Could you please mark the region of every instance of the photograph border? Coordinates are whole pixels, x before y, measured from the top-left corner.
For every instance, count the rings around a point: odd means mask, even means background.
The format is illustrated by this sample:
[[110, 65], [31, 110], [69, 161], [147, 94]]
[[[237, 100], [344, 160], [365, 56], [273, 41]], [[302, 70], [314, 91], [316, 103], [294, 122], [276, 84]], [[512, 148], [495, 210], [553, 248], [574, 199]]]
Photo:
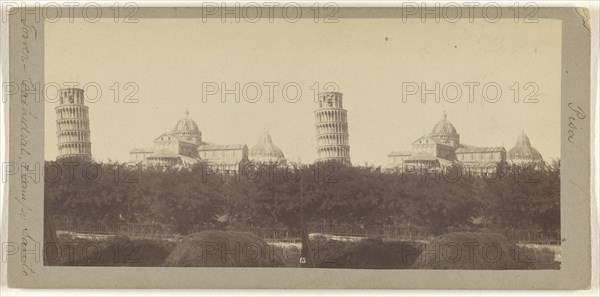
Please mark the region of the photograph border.
[[[591, 139], [593, 118], [591, 88], [591, 32], [585, 25], [585, 19], [573, 8], [540, 8], [537, 17], [562, 20], [561, 130], [561, 252], [562, 264], [560, 270], [479, 271], [453, 270], [404, 270], [264, 268], [104, 267], [44, 267], [41, 250], [43, 243], [43, 177], [35, 167], [44, 164], [44, 102], [22, 94], [7, 96], [8, 161], [27, 169], [18, 174], [8, 176], [8, 242], [17, 242], [24, 248], [17, 255], [7, 256], [7, 277], [9, 287], [34, 288], [116, 288], [245, 289], [250, 288], [333, 289], [585, 289], [591, 286]], [[44, 85], [44, 22], [37, 22], [32, 17], [21, 21], [20, 12], [9, 17], [9, 82]], [[141, 7], [136, 18], [184, 18], [201, 17], [201, 8], [167, 7], [154, 8]], [[338, 18], [388, 18], [401, 16], [401, 8], [340, 7]], [[573, 116], [569, 103], [580, 107], [588, 117], [578, 120], [575, 141], [569, 142], [569, 117]]]

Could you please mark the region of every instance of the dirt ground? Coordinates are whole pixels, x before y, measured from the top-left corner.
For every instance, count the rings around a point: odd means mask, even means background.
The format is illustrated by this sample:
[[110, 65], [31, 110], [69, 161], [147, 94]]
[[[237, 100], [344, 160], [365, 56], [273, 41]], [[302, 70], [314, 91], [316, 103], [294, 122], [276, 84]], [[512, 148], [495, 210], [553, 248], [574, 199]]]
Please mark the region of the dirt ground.
[[176, 242], [167, 240], [149, 239], [138, 239], [132, 240], [124, 236], [112, 236], [96, 238], [79, 238], [66, 235], [62, 235], [57, 238], [57, 243], [46, 243], [44, 255], [47, 263], [51, 266], [126, 266], [149, 267], [161, 266], [164, 260], [175, 246]]
[[[302, 245], [298, 243], [278, 243], [260, 244], [263, 253], [267, 254], [270, 259], [278, 259], [276, 264], [271, 263], [267, 266], [292, 267], [382, 269], [560, 269], [560, 247], [541, 247], [509, 243], [492, 235], [448, 234], [423, 241], [392, 241], [377, 239], [353, 238], [349, 239], [316, 234], [311, 236], [310, 247], [312, 262], [302, 263], [301, 255]], [[45, 255], [48, 265], [57, 266], [125, 266], [156, 267], [165, 265], [167, 258], [175, 249], [178, 243], [174, 240], [146, 239], [132, 239], [121, 236], [103, 236], [80, 238], [64, 235], [57, 237], [58, 243], [49, 243], [45, 245]], [[479, 252], [473, 249], [475, 258], [466, 262], [468, 243], [474, 241], [486, 243], [498, 242], [502, 255], [501, 259], [496, 257], [495, 248], [491, 244], [483, 255], [480, 250], [486, 245], [481, 243]], [[202, 251], [187, 244], [186, 253]], [[172, 262], [176, 266], [194, 266], [191, 262], [187, 264]], [[461, 257], [457, 258], [457, 246], [461, 247]], [[253, 265], [237, 263], [236, 265]]]
[[253, 233], [246, 232], [224, 231], [205, 231], [187, 236], [174, 248], [164, 262], [162, 266], [181, 267], [283, 267], [284, 263], [279, 256], [274, 254], [271, 248], [261, 239]]

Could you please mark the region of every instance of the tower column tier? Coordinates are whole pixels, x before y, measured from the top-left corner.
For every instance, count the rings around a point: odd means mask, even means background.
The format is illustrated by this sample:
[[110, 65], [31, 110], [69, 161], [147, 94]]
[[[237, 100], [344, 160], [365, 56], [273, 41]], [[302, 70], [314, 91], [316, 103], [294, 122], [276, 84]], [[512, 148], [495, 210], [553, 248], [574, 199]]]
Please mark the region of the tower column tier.
[[347, 120], [347, 112], [343, 107], [343, 94], [336, 92], [319, 93], [319, 106], [315, 113], [315, 122], [317, 158], [318, 162], [336, 161], [347, 165], [351, 165], [348, 127]]
[[56, 160], [75, 159], [86, 161], [92, 161], [90, 135], [89, 114], [88, 107], [84, 105], [85, 101], [83, 89], [69, 88], [60, 90], [59, 105], [55, 108], [56, 114], [58, 149], [59, 153]]

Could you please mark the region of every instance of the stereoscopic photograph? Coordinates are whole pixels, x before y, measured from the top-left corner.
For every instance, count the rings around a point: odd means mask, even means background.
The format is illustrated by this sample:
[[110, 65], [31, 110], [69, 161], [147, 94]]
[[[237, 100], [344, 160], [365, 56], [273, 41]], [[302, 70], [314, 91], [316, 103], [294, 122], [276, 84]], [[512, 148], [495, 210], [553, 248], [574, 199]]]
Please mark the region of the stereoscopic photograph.
[[[60, 85], [72, 83], [73, 87], [58, 89], [57, 102], [45, 104], [45, 144], [46, 178], [44, 183], [45, 231], [49, 239], [66, 248], [62, 241], [78, 243], [70, 259], [47, 254], [47, 265], [121, 266], [280, 267], [375, 269], [560, 269], [560, 25], [548, 19], [525, 29], [515, 27], [512, 20], [490, 25], [483, 20], [443, 27], [399, 20], [342, 20], [336, 23], [288, 22], [283, 19], [271, 24], [221, 23], [221, 18], [208, 20], [144, 20], [133, 24], [60, 22], [46, 26], [45, 78]], [[496, 53], [482, 52], [481, 46], [505, 47]], [[528, 37], [514, 41], [515, 32]], [[73, 170], [73, 179], [63, 173]]]
[[[589, 163], [589, 100], [589, 67], [565, 67], [580, 50], [589, 57], [590, 33], [584, 9], [524, 7], [513, 9], [489, 7], [485, 9], [440, 8], [435, 16], [415, 5], [401, 8], [353, 8], [321, 3], [318, 7], [283, 6], [275, 8], [242, 5], [230, 11], [217, 4], [194, 8], [102, 8], [102, 17], [83, 8], [81, 17], [62, 17], [34, 28], [19, 23], [19, 39], [43, 33], [40, 75], [43, 79], [43, 104], [21, 114], [11, 125], [38, 125], [39, 147], [22, 138], [17, 154], [38, 155], [43, 173], [38, 183], [22, 185], [41, 194], [37, 200], [20, 198], [20, 205], [38, 203], [41, 239], [19, 228], [17, 236], [42, 245], [38, 261], [43, 269], [86, 268], [97, 271], [143, 268], [159, 275], [181, 275], [196, 271], [243, 274], [248, 279], [265, 271], [290, 276], [308, 271], [327, 273], [402, 271], [406, 273], [492, 271], [537, 271], [556, 275], [571, 266], [564, 246], [581, 239], [563, 229], [576, 223], [563, 215], [581, 192], [567, 191], [565, 180], [580, 162]], [[572, 79], [580, 79], [582, 96], [565, 98], [565, 92], [576, 87]], [[580, 171], [582, 185], [589, 181], [589, 171]], [[34, 99], [21, 96], [20, 103], [28, 107]], [[31, 215], [21, 207], [21, 217]], [[131, 286], [148, 286], [134, 281]]]

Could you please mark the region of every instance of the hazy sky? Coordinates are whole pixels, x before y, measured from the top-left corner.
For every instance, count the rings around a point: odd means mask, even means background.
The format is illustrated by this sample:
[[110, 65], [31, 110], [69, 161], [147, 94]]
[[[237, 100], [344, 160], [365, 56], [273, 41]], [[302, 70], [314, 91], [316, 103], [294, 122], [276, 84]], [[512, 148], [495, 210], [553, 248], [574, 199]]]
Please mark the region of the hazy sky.
[[[78, 82], [82, 84], [94, 82], [102, 87], [102, 96], [98, 102], [89, 103], [92, 149], [94, 159], [128, 161], [130, 150], [135, 147], [151, 147], [153, 139], [174, 126], [187, 108], [202, 132], [204, 141], [222, 144], [241, 143], [253, 146], [265, 126], [287, 158], [294, 161], [311, 162], [316, 158], [314, 116], [315, 103], [311, 87], [317, 82], [322, 89], [325, 82], [335, 82], [344, 96], [344, 106], [348, 111], [351, 157], [354, 164], [386, 165], [388, 153], [394, 150], [407, 150], [417, 137], [430, 132], [445, 110], [461, 137], [461, 143], [480, 146], [504, 146], [508, 151], [515, 143], [522, 128], [546, 160], [560, 157], [560, 111], [561, 23], [557, 20], [540, 19], [538, 23], [515, 23], [510, 19], [493, 24], [482, 21], [450, 23], [421, 22], [417, 19], [404, 23], [399, 19], [342, 19], [336, 24], [315, 23], [309, 20], [297, 22], [221, 23], [218, 18], [204, 22], [198, 19], [142, 19], [136, 24], [113, 23], [105, 20], [95, 23], [65, 21], [45, 24], [46, 82]], [[403, 82], [426, 83], [431, 90], [438, 81], [441, 87], [449, 83], [476, 82], [474, 102], [470, 104], [467, 85], [462, 87], [462, 95], [458, 103], [436, 102], [431, 94], [426, 103], [420, 103], [420, 93], [409, 97], [406, 103], [402, 102]], [[214, 83], [233, 89], [237, 81], [241, 87], [255, 82], [262, 86], [262, 98], [258, 103], [236, 102], [231, 94], [226, 103], [221, 103], [220, 94], [207, 97], [207, 103], [202, 102], [203, 83]], [[54, 159], [57, 154], [54, 104], [46, 104], [46, 159]], [[520, 101], [534, 89], [523, 89], [528, 82], [536, 83], [538, 103], [515, 103], [511, 86], [518, 82], [520, 88]], [[502, 96], [496, 104], [482, 100], [482, 85], [495, 82], [501, 86]], [[288, 103], [282, 96], [282, 87], [288, 83], [298, 83], [303, 93], [297, 103]], [[126, 82], [133, 82], [140, 88], [134, 96], [140, 103], [122, 103], [122, 99], [133, 89], [122, 90]], [[269, 102], [267, 82], [278, 82], [273, 103]], [[117, 82], [121, 87], [121, 100], [115, 104], [112, 87]], [[248, 88], [248, 96], [254, 97], [254, 88]], [[288, 94], [292, 99], [296, 94], [292, 87]], [[488, 89], [490, 97], [495, 97], [494, 89]]]

